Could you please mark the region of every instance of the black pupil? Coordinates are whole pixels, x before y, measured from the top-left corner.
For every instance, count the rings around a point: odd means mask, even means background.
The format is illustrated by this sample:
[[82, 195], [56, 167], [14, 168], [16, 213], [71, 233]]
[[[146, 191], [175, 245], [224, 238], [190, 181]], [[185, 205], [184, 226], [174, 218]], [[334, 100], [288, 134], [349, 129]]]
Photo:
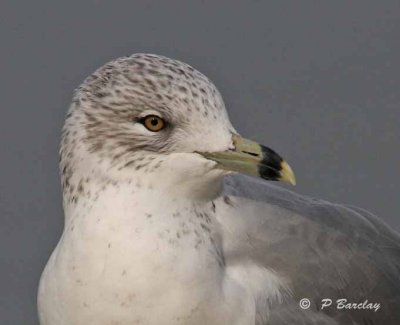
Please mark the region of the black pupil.
[[153, 126], [157, 126], [159, 122], [158, 119], [159, 118], [154, 117], [151, 119], [151, 123]]

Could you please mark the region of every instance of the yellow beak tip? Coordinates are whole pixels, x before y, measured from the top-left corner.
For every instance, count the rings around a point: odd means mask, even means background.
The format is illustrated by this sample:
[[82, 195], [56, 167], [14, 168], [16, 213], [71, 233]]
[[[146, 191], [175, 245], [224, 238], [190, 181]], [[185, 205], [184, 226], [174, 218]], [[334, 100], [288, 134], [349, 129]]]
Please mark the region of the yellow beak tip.
[[281, 168], [280, 175], [281, 173], [280, 180], [289, 183], [294, 186], [296, 185], [296, 180], [295, 175], [292, 169], [289, 164], [285, 161], [284, 160], [281, 164]]

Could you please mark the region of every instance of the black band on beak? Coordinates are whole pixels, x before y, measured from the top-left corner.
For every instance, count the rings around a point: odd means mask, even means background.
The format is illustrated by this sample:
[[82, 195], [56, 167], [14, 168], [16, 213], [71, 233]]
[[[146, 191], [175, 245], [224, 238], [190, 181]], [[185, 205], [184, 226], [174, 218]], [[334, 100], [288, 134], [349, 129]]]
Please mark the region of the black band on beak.
[[276, 152], [269, 148], [262, 145], [260, 145], [262, 154], [262, 158], [258, 166], [260, 177], [264, 179], [271, 180], [280, 180], [283, 160]]

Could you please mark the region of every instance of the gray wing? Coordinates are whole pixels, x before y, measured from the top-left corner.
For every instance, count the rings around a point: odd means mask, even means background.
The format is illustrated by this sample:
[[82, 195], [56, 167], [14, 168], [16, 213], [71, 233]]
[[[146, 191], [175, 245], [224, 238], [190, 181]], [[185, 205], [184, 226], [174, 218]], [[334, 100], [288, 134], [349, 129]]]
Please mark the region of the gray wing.
[[[227, 263], [239, 263], [243, 260], [251, 260], [260, 265], [275, 271], [289, 280], [291, 294], [281, 303], [272, 304], [269, 324], [277, 325], [290, 324], [400, 324], [400, 236], [391, 230], [381, 221], [370, 213], [358, 208], [335, 204], [302, 196], [262, 181], [239, 175], [227, 177], [224, 188], [225, 197], [217, 202], [217, 213], [219, 207], [229, 211], [220, 221], [224, 230], [224, 252]], [[320, 310], [321, 302], [325, 298], [331, 298], [334, 302], [341, 297], [351, 302], [367, 302], [380, 303], [379, 311], [363, 310], [339, 310], [331, 308]], [[305, 296], [311, 300], [310, 310], [302, 310], [298, 305], [299, 300]]]

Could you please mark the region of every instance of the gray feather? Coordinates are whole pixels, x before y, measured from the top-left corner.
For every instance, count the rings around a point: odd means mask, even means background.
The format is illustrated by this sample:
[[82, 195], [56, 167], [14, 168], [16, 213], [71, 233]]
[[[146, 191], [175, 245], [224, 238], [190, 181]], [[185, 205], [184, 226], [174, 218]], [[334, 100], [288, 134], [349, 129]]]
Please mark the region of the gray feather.
[[[289, 280], [292, 294], [286, 298], [283, 304], [277, 304], [271, 308], [270, 324], [293, 324], [295, 319], [297, 324], [400, 324], [400, 236], [389, 229], [380, 219], [361, 209], [332, 203], [302, 196], [270, 184], [239, 175], [227, 178], [225, 185], [225, 192], [232, 207], [229, 218], [239, 218], [245, 220], [240, 222], [240, 229], [224, 231], [224, 239], [226, 243], [225, 252], [227, 263], [233, 263], [245, 258], [275, 271]], [[320, 310], [321, 302], [325, 297], [335, 301], [340, 298], [344, 298], [351, 302], [376, 302], [381, 304], [379, 311], [363, 310], [338, 310], [334, 308]], [[306, 312], [298, 307], [298, 302], [303, 296], [311, 300], [311, 308]]]

